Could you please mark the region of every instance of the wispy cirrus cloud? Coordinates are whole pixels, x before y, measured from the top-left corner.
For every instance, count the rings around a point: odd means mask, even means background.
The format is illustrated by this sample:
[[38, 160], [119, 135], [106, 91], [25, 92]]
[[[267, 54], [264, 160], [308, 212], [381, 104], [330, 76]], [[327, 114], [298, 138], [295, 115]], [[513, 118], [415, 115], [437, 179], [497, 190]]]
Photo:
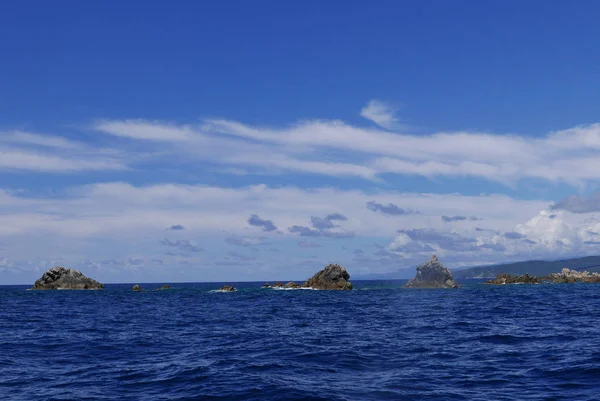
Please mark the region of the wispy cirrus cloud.
[[[462, 131], [425, 133], [417, 135], [351, 125], [339, 120], [306, 120], [282, 127], [252, 126], [241, 122], [224, 119], [206, 119], [195, 125], [137, 119], [133, 120], [100, 120], [91, 127], [98, 132], [135, 141], [144, 141], [162, 152], [170, 151], [182, 160], [211, 163], [222, 166], [220, 171], [234, 171], [238, 174], [280, 174], [291, 172], [338, 177], [356, 177], [379, 183], [388, 174], [428, 177], [475, 177], [511, 186], [523, 179], [537, 179], [579, 186], [590, 180], [600, 179], [600, 124], [591, 124], [549, 133], [541, 137]], [[371, 100], [361, 113], [387, 127], [396, 122], [392, 108]]]
[[365, 118], [372, 121], [381, 127], [392, 130], [401, 128], [400, 122], [396, 115], [398, 109], [387, 103], [379, 100], [373, 99], [361, 110], [360, 115]]
[[114, 171], [125, 170], [129, 168], [129, 162], [120, 151], [106, 148], [97, 148], [59, 136], [37, 134], [20, 131], [0, 132], [0, 171], [17, 171], [26, 172], [71, 174], [92, 171]]

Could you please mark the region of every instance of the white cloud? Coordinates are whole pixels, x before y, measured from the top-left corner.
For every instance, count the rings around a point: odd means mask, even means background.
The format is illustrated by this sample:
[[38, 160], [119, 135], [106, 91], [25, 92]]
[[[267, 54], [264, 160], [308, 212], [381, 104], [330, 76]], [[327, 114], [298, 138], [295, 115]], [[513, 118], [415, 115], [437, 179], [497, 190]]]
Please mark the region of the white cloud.
[[0, 132], [0, 171], [28, 171], [54, 173], [76, 173], [84, 171], [107, 171], [124, 170], [128, 168], [125, 155], [117, 150], [105, 148], [94, 148], [81, 143], [57, 136], [35, 134], [19, 131], [12, 131], [8, 132]]
[[400, 127], [398, 118], [396, 116], [397, 109], [386, 103], [376, 99], [372, 100], [361, 110], [360, 115], [365, 118], [372, 121], [381, 127], [392, 130]]
[[[0, 191], [0, 234], [38, 232], [77, 236], [114, 235], [125, 232], [138, 232], [142, 230], [158, 230], [163, 236], [165, 227], [169, 227], [176, 222], [185, 222], [186, 231], [211, 232], [223, 229], [241, 233], [245, 228], [249, 212], [270, 217], [284, 231], [294, 225], [305, 225], [311, 216], [325, 216], [331, 213], [341, 213], [349, 219], [343, 223], [345, 229], [360, 235], [375, 236], [391, 236], [398, 228], [418, 228], [424, 226], [445, 227], [449, 224], [441, 221], [440, 216], [473, 214], [485, 219], [486, 224], [499, 229], [507, 230], [550, 205], [549, 201], [519, 201], [503, 195], [465, 196], [457, 194], [425, 194], [384, 191], [366, 193], [358, 190], [342, 190], [331, 188], [302, 189], [295, 187], [270, 188], [264, 185], [257, 185], [240, 188], [163, 184], [138, 187], [125, 183], [114, 182], [90, 185], [71, 189], [53, 198], [31, 198], [17, 192]], [[391, 219], [380, 213], [374, 213], [365, 206], [372, 200], [385, 205], [392, 203], [406, 209], [419, 210], [420, 214], [412, 214]], [[473, 228], [479, 222], [470, 221], [462, 223]]]
[[110, 158], [93, 158], [91, 159], [53, 156], [48, 154], [40, 154], [32, 152], [16, 151], [9, 151], [0, 149], [0, 170], [24, 170], [42, 172], [65, 173], [74, 173], [84, 171], [99, 171], [124, 170], [128, 167], [120, 161]]
[[[518, 200], [502, 195], [467, 196], [458, 194], [425, 194], [388, 191], [370, 192], [329, 188], [302, 189], [294, 187], [273, 188], [263, 185], [235, 188], [165, 184], [138, 187], [123, 183], [104, 183], [75, 188], [49, 197], [31, 197], [19, 191], [0, 191], [0, 237], [5, 244], [2, 257], [16, 262], [10, 265], [39, 269], [47, 266], [36, 262], [22, 264], [33, 256], [65, 256], [65, 264], [76, 266], [88, 259], [89, 266], [107, 277], [121, 274], [120, 265], [102, 265], [102, 260], [121, 260], [132, 269], [157, 269], [160, 264], [151, 261], [163, 258], [168, 247], [159, 244], [201, 247], [207, 251], [181, 255], [174, 253], [163, 263], [171, 265], [186, 258], [191, 266], [226, 266], [222, 260], [233, 245], [248, 248], [264, 274], [256, 279], [267, 279], [287, 260], [300, 261], [288, 252], [276, 256], [262, 246], [272, 244], [279, 247], [286, 243], [298, 252], [314, 243], [306, 241], [298, 245], [299, 237], [286, 229], [295, 226], [306, 226], [308, 220], [322, 226], [321, 216], [344, 216], [343, 229], [356, 234], [352, 239], [337, 239], [321, 236], [323, 249], [358, 272], [385, 272], [415, 265], [435, 253], [452, 267], [533, 258], [548, 258], [597, 252], [600, 242], [600, 213], [577, 214], [566, 211], [550, 211], [551, 201]], [[248, 212], [270, 217], [284, 233], [262, 232], [258, 235], [249, 235]], [[334, 249], [337, 241], [350, 241], [364, 247], [374, 242], [388, 242], [388, 246], [378, 251], [366, 251], [360, 256]], [[390, 217], [370, 210], [366, 205], [373, 200], [383, 205], [393, 204], [406, 209], [418, 209], [420, 213]], [[174, 222], [185, 222], [186, 230], [169, 232], [169, 241], [165, 240], [164, 227], [170, 227]], [[473, 214], [484, 219], [443, 222], [441, 216], [464, 216]], [[482, 224], [495, 230], [478, 229]]]
[[0, 142], [15, 143], [25, 145], [33, 145], [53, 148], [66, 149], [82, 149], [85, 145], [67, 139], [62, 137], [56, 136], [35, 134], [22, 131], [15, 131], [13, 132], [8, 132], [0, 135]]
[[92, 128], [98, 131], [115, 136], [142, 140], [174, 142], [179, 141], [188, 141], [200, 136], [194, 132], [192, 128], [182, 125], [178, 125], [138, 119], [136, 120], [104, 120], [98, 121], [92, 125]]
[[[436, 132], [412, 135], [350, 125], [338, 120], [309, 120], [282, 127], [249, 126], [240, 122], [221, 119], [204, 120], [195, 125], [137, 119], [100, 120], [91, 125], [92, 129], [105, 135], [96, 136], [99, 144], [108, 143], [119, 148], [93, 147], [62, 137], [13, 131], [0, 134], [0, 165], [1, 169], [60, 172], [116, 170], [137, 167], [148, 160], [156, 163], [208, 165], [221, 172], [233, 172], [237, 174], [283, 174], [291, 172], [339, 177], [356, 177], [377, 182], [383, 174], [411, 175], [429, 178], [444, 177], [476, 177], [513, 186], [521, 179], [538, 179], [550, 182], [563, 182], [579, 188], [594, 180], [600, 179], [600, 124], [579, 126], [538, 137], [474, 132]], [[394, 122], [390, 108], [373, 100], [361, 112], [386, 123]], [[132, 141], [115, 141], [114, 137], [128, 138]]]

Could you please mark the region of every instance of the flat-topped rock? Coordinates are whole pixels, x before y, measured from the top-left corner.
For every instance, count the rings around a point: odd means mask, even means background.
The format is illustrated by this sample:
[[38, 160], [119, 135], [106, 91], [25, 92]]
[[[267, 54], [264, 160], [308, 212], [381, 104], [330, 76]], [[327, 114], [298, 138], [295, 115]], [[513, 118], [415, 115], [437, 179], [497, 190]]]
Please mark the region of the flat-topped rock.
[[318, 272], [301, 286], [321, 290], [352, 290], [353, 286], [351, 282], [349, 282], [350, 275], [344, 267], [338, 264], [328, 264], [325, 268]]
[[234, 287], [230, 285], [225, 285], [218, 289], [219, 292], [233, 292], [238, 290]]
[[544, 278], [540, 277], [532, 276], [528, 274], [518, 275], [512, 275], [508, 273], [501, 273], [496, 276], [496, 278], [487, 281], [486, 284], [498, 285], [513, 284], [539, 284], [543, 282]]
[[431, 259], [425, 263], [417, 267], [417, 272], [415, 278], [412, 279], [404, 286], [408, 288], [458, 288], [458, 285], [454, 279], [449, 269], [440, 263], [437, 257], [434, 254]]
[[103, 289], [104, 285], [84, 275], [80, 271], [73, 269], [69, 269], [59, 266], [57, 266], [50, 269], [43, 274], [41, 278], [36, 281], [32, 289], [37, 290], [63, 290], [67, 289], [74, 290], [86, 290]]

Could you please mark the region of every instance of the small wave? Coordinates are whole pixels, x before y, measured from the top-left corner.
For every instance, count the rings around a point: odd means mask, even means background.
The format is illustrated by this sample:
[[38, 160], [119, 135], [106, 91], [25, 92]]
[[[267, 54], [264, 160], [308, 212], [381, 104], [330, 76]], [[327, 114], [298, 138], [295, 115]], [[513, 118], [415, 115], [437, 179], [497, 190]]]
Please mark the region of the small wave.
[[237, 289], [233, 290], [233, 291], [217, 289], [218, 290], [211, 290], [208, 292], [213, 293], [224, 293], [237, 292]]
[[310, 287], [301, 287], [295, 288], [277, 287], [269, 287], [272, 288], [274, 290], [282, 291], [293, 290], [317, 290], [317, 289]]

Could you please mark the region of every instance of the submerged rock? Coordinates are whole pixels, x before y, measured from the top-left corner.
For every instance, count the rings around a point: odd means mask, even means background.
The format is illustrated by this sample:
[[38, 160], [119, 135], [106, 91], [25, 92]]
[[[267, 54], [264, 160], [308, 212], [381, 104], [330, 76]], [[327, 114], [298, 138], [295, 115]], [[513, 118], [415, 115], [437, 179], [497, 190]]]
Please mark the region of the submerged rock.
[[166, 284], [164, 285], [159, 288], [156, 289], [158, 290], [168, 290], [172, 287], [168, 284]]
[[230, 285], [224, 285], [217, 291], [224, 292], [232, 292], [237, 291], [236, 288]]
[[271, 288], [271, 285], [267, 282], [262, 286], [260, 287], [262, 288]]
[[141, 291], [143, 290], [141, 286], [136, 284], [136, 286], [135, 284], [132, 288], [132, 291]]
[[411, 288], [458, 288], [458, 285], [454, 279], [449, 269], [440, 263], [437, 257], [434, 254], [431, 259], [425, 263], [417, 267], [417, 272], [415, 277], [407, 282], [406, 287]]
[[103, 289], [104, 285], [94, 280], [83, 275], [80, 271], [59, 266], [57, 266], [50, 269], [43, 274], [41, 278], [36, 281], [32, 289], [37, 290], [61, 290], [65, 289], [84, 290]]
[[508, 273], [502, 273], [497, 275], [495, 279], [489, 280], [485, 283], [495, 285], [514, 284], [539, 284], [543, 282], [543, 278], [529, 275], [530, 274], [518, 275], [512, 275]]
[[322, 270], [318, 272], [304, 283], [301, 287], [308, 287], [321, 290], [352, 290], [353, 286], [351, 282], [349, 282], [350, 275], [344, 267], [338, 264], [329, 264]]

